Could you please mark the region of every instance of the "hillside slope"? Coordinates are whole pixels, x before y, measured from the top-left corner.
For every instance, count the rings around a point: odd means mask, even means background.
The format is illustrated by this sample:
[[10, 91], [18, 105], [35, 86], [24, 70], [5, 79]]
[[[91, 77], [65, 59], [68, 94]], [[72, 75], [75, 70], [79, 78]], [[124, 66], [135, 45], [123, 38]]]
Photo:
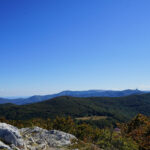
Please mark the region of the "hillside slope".
[[19, 105], [8, 104], [4, 104], [0, 105], [0, 117], [5, 117], [8, 119], [18, 119], [20, 120], [25, 119], [38, 118], [36, 117], [45, 118], [54, 118], [57, 116], [67, 116], [69, 115], [73, 117], [78, 117], [94, 115], [101, 116], [108, 116], [120, 121], [125, 121], [131, 118], [136, 115], [136, 114], [141, 113], [145, 115], [150, 115], [150, 94], [145, 94], [141, 95], [135, 95], [123, 97], [110, 98], [108, 97], [99, 97], [83, 98], [69, 97], [67, 96], [59, 97], [49, 100], [37, 103], [18, 106]]
[[46, 100], [51, 99], [57, 97], [64, 96], [81, 97], [119, 97], [132, 95], [139, 94], [143, 94], [148, 92], [146, 91], [142, 91], [135, 89], [137, 90], [132, 90], [128, 89], [128, 90], [119, 91], [105, 90], [96, 90], [80, 91], [64, 91], [56, 94], [46, 95], [40, 96], [42, 95], [37, 95], [26, 98], [9, 99], [4, 98], [0, 98], [0, 104], [11, 103], [19, 105], [34, 103], [40, 102]]

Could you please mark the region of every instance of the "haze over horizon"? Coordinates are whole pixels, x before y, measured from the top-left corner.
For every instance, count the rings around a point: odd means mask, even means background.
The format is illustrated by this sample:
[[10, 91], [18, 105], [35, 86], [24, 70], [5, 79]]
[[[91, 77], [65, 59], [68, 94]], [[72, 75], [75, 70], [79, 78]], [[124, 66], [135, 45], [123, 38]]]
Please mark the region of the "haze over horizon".
[[150, 92], [149, 90], [134, 89], [89, 89], [85, 90], [68, 90], [58, 91], [51, 93], [43, 93], [45, 94], [41, 93], [42, 94], [38, 93], [37, 93], [30, 95], [22, 96], [24, 95], [14, 96], [0, 96], [0, 98], [17, 99], [15, 98], [28, 98], [34, 96], [43, 96], [57, 94], [63, 92], [67, 92], [65, 91], [69, 92], [67, 91], [72, 92], [82, 92], [86, 91], [84, 92], [93, 91], [114, 91], [114, 92], [118, 91], [122, 92], [121, 91], [133, 90], [134, 91], [138, 90], [139, 91], [144, 91], [142, 92], [146, 91], [144, 92]]
[[124, 1], [116, 0], [81, 0], [62, 0], [52, 1], [47, 0], [43, 1], [39, 0], [0, 0], [0, 42], [0, 66], [1, 70], [0, 77], [0, 97], [19, 96], [25, 96], [51, 94], [66, 90], [79, 90], [100, 89], [118, 90], [131, 89], [150, 90], [150, 68], [149, 70], [150, 62], [150, 41], [149, 43], [150, 35], [150, 8], [149, 10], [150, 0], [128, 0]]
[[[146, 93], [150, 93], [150, 91], [147, 90], [139, 90], [139, 89], [123, 89], [123, 90], [120, 90], [120, 89], [115, 89], [115, 90], [107, 89], [107, 90], [104, 90], [104, 89], [90, 89], [90, 90], [80, 90], [80, 91], [79, 90], [64, 90], [64, 91], [55, 92], [55, 93], [45, 93], [45, 94], [38, 94], [38, 93], [33, 95], [28, 95], [28, 96], [4, 96], [4, 97], [2, 97], [0, 96], [0, 98], [4, 98], [4, 99], [20, 99], [20, 98], [23, 98], [24, 99], [25, 98], [26, 99], [27, 98], [35, 97], [36, 100], [36, 95], [37, 97], [40, 96], [40, 97], [43, 96], [44, 97], [44, 96], [52, 96], [52, 95], [57, 95], [53, 97], [59, 97], [59, 96], [71, 96], [74, 95], [75, 92], [75, 95], [77, 95], [77, 93], [79, 94], [78, 96], [80, 97], [79, 95], [80, 95], [80, 94], [85, 96], [86, 95], [87, 97], [89, 96], [87, 96], [88, 95], [88, 92], [92, 92], [92, 96], [93, 96], [93, 94], [95, 95], [96, 94], [100, 92], [100, 93], [104, 93], [102, 95], [100, 95], [98, 97], [101, 97], [102, 96], [105, 95], [105, 94], [109, 96], [106, 96], [106, 97], [111, 97], [112, 94], [114, 96], [114, 95], [117, 92], [120, 92], [119, 94], [118, 93], [116, 94], [118, 96], [120, 93], [124, 93], [125, 95], [124, 96], [126, 96], [131, 94], [132, 95], [132, 94], [137, 94], [138, 95], [138, 94], [146, 94]], [[111, 93], [107, 94], [105, 92], [111, 92]], [[64, 93], [66, 93], [67, 92], [67, 94], [64, 95]], [[80, 92], [80, 94], [78, 92]], [[143, 93], [140, 93], [143, 92]], [[132, 93], [132, 92], [134, 92]], [[145, 92], [145, 93], [144, 92]], [[63, 93], [63, 94], [62, 93]], [[81, 93], [82, 93], [82, 94]], [[59, 95], [60, 94], [60, 95]], [[97, 96], [96, 96], [97, 97]]]

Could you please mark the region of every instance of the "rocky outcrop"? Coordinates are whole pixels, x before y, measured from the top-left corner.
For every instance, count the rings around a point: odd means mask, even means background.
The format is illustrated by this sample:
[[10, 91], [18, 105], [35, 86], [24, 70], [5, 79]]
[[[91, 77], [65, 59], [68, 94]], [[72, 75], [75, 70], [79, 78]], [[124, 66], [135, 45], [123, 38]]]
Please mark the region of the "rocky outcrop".
[[49, 131], [38, 127], [33, 127], [35, 128], [24, 128], [20, 130], [21, 133], [24, 139], [26, 139], [25, 142], [25, 144], [27, 148], [28, 149], [33, 148], [31, 149], [35, 148], [40, 150], [41, 149], [48, 149], [50, 147], [60, 147], [64, 146], [69, 145], [71, 144], [71, 140], [76, 138], [72, 135], [61, 131], [53, 130]]
[[53, 130], [49, 131], [38, 127], [30, 128], [25, 128], [19, 129], [11, 125], [4, 123], [0, 123], [0, 149], [11, 150], [52, 150], [64, 150], [61, 148], [71, 144], [72, 139], [76, 139], [76, 137], [72, 135], [61, 131]]
[[23, 140], [19, 131], [17, 128], [11, 125], [4, 123], [0, 123], [0, 139], [1, 139], [7, 143], [9, 144], [13, 144], [18, 147], [22, 147], [20, 148], [24, 147], [24, 140]]

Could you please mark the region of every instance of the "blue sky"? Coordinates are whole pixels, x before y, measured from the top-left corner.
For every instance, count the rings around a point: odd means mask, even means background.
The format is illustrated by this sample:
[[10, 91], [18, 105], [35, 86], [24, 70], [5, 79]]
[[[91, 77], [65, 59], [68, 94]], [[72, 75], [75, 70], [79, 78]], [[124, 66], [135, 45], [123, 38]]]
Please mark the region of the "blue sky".
[[25, 96], [37, 94], [48, 94], [58, 92], [64, 90], [77, 90], [100, 89], [121, 89], [136, 88], [150, 90], [150, 32], [150, 8], [149, 10], [150, 0], [64, 0], [1, 0], [0, 3], [0, 85], [0, 96]]

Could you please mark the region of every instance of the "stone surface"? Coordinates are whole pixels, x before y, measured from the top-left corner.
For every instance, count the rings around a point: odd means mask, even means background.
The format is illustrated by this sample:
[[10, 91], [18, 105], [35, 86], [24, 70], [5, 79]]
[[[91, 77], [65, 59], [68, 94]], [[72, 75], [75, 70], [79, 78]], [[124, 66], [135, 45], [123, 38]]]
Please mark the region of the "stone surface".
[[[37, 127], [33, 128], [24, 128], [20, 130], [21, 134], [22, 134], [24, 139], [26, 139], [25, 141], [25, 145], [28, 147], [26, 148], [33, 147], [31, 148], [35, 147], [35, 148], [39, 147], [41, 149], [45, 149], [49, 147], [49, 148], [52, 147], [60, 147], [64, 146], [69, 145], [71, 144], [71, 140], [76, 138], [76, 137], [72, 135], [61, 131], [53, 130], [50, 131]], [[35, 146], [32, 146], [33, 145]]]
[[11, 125], [4, 123], [0, 123], [0, 149], [11, 150], [67, 150], [62, 147], [65, 147], [71, 144], [71, 140], [74, 139], [76, 139], [76, 137], [72, 135], [61, 131], [55, 130], [53, 130], [49, 131], [38, 127], [30, 128], [25, 128], [19, 129]]
[[1, 141], [0, 142], [0, 149], [12, 150], [9, 146], [5, 144]]
[[4, 123], [0, 123], [0, 139], [1, 139], [5, 142], [9, 144], [13, 144], [18, 147], [22, 147], [24, 146], [24, 142], [18, 129], [15, 127], [11, 125]]

